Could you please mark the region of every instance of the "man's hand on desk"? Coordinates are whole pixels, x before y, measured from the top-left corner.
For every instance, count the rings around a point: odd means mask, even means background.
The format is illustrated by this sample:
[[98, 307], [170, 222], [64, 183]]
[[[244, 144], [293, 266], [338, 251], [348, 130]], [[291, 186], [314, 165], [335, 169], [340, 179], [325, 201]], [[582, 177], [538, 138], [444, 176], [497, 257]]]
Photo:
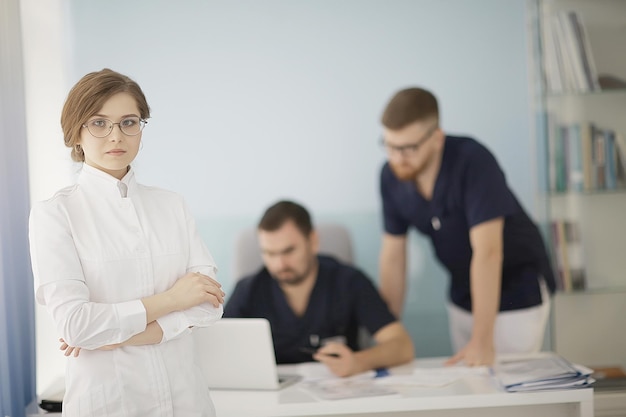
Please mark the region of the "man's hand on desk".
[[476, 339], [472, 338], [466, 346], [445, 362], [445, 365], [453, 365], [461, 361], [462, 361], [468, 366], [489, 366], [493, 365], [495, 358], [495, 349], [493, 343], [493, 341]]
[[332, 373], [341, 377], [345, 377], [353, 375], [364, 371], [360, 369], [355, 353], [345, 344], [337, 343], [327, 343], [327, 344], [318, 349], [312, 358], [326, 365]]

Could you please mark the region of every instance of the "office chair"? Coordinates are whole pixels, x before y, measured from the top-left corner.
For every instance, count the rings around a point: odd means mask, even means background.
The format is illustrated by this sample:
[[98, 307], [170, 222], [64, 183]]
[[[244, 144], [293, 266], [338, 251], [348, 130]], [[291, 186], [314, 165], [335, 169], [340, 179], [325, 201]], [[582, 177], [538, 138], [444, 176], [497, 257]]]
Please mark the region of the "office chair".
[[[241, 231], [237, 237], [235, 243], [233, 273], [232, 277], [237, 280], [257, 272], [263, 265], [260, 249], [258, 245], [257, 234], [257, 228], [248, 228]], [[330, 255], [347, 264], [354, 265], [354, 258], [351, 238], [348, 229], [342, 225], [330, 223], [323, 223], [315, 227], [319, 237], [319, 253]]]

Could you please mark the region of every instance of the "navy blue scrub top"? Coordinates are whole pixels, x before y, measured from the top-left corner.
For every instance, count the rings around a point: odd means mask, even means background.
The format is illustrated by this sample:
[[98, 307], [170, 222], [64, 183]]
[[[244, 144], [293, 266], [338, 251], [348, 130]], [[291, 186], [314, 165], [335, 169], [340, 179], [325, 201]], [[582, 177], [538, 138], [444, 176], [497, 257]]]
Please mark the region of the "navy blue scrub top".
[[359, 270], [339, 262], [331, 257], [320, 255], [318, 275], [306, 311], [302, 317], [296, 316], [288, 304], [283, 292], [265, 268], [254, 275], [241, 279], [227, 301], [224, 312], [224, 317], [244, 318], [265, 318], [269, 320], [272, 332], [277, 363], [294, 363], [309, 362], [313, 360], [311, 354], [302, 352], [301, 348], [318, 348], [321, 340], [336, 336], [344, 336], [351, 350], [358, 350], [358, 327], [364, 327], [373, 335], [384, 326], [397, 321], [370, 280]]
[[405, 235], [411, 225], [430, 238], [437, 257], [450, 273], [449, 297], [453, 304], [471, 312], [470, 275], [470, 265], [472, 254], [469, 233], [470, 228], [483, 222], [499, 217], [504, 218], [502, 287], [500, 305], [500, 311], [512, 310], [530, 307], [542, 303], [538, 277], [542, 275], [551, 293], [555, 288], [555, 280], [543, 239], [537, 227], [525, 212], [506, 183], [505, 176], [494, 157], [487, 148], [472, 138], [447, 136], [441, 165], [431, 201], [427, 200], [418, 192], [414, 181], [401, 181], [396, 178], [387, 162], [382, 168], [380, 187], [383, 204], [384, 228], [387, 233], [394, 235]]

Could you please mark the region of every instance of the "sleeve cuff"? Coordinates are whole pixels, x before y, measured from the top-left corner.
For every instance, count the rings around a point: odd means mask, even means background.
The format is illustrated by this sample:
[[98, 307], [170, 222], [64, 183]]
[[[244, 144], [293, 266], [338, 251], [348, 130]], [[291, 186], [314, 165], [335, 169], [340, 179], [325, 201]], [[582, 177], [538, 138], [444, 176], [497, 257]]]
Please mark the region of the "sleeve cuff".
[[189, 268], [188, 267], [187, 272], [197, 272], [208, 276], [214, 279], [217, 279], [217, 275], [218, 269], [215, 265], [207, 265], [209, 266], [205, 266], [197, 268]]
[[143, 303], [139, 300], [125, 302], [116, 304], [115, 306], [120, 326], [122, 340], [125, 340], [145, 330], [147, 324], [146, 321], [146, 312]]
[[178, 337], [184, 333], [191, 332], [189, 328], [191, 324], [184, 313], [181, 311], [177, 311], [169, 314], [158, 319], [157, 318], [157, 322], [160, 326], [163, 332], [163, 338], [161, 342], [162, 343], [166, 341], [174, 339]]

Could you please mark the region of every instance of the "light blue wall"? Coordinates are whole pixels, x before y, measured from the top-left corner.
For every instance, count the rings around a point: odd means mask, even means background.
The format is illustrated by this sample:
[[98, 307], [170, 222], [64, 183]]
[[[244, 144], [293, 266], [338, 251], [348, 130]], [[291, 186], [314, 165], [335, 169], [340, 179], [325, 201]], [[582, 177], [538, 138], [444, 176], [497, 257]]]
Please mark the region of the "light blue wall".
[[[337, 220], [349, 226], [355, 238], [358, 264], [375, 279], [381, 227], [377, 178], [384, 156], [378, 144], [380, 112], [393, 92], [410, 84], [430, 87], [440, 98], [444, 130], [470, 134], [488, 144], [506, 169], [509, 181], [526, 207], [534, 207], [534, 181], [531, 172], [531, 143], [524, 0], [432, 0], [198, 1], [114, 1], [73, 0], [70, 4], [74, 70], [69, 82], [73, 83], [84, 73], [109, 67], [132, 76], [143, 86], [154, 115], [145, 131], [143, 149], [136, 165], [141, 181], [183, 193], [197, 218], [200, 230], [221, 268], [220, 277], [228, 290], [232, 284], [230, 269], [234, 236], [241, 227], [253, 225], [265, 207], [280, 197], [294, 198], [309, 206], [316, 220]], [[434, 260], [428, 243], [413, 234], [409, 302], [405, 319], [422, 357], [450, 354], [444, 305], [446, 276]]]

